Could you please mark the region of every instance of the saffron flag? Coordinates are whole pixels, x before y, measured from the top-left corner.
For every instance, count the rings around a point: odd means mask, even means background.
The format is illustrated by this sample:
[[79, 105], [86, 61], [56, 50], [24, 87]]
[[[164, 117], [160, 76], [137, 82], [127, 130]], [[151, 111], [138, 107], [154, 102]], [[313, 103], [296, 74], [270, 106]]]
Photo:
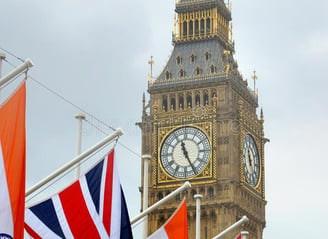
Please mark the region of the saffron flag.
[[132, 232], [126, 204], [122, 189], [119, 180], [114, 159], [114, 149], [108, 155], [78, 180], [58, 194], [44, 201], [26, 209], [25, 222], [25, 228], [30, 235], [34, 238], [52, 238], [71, 238], [86, 239], [95, 238], [128, 239], [132, 238]]
[[25, 196], [25, 142], [25, 120], [26, 98], [26, 85], [25, 80], [16, 91], [0, 108], [0, 238], [20, 239], [24, 237], [24, 218]]
[[188, 231], [187, 218], [187, 214], [186, 199], [184, 199], [178, 208], [174, 213], [162, 227], [161, 227], [151, 235], [147, 238], [150, 239], [177, 239], [175, 238], [184, 239], [188, 239]]

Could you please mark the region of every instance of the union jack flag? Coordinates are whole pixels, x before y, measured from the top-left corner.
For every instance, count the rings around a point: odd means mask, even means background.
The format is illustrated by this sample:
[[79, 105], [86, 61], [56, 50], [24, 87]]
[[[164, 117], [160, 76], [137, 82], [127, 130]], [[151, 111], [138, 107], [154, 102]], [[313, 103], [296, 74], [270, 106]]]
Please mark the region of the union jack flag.
[[95, 238], [128, 239], [133, 238], [131, 228], [128, 212], [123, 193], [119, 180], [118, 174], [114, 160], [114, 149], [109, 154], [88, 172], [77, 181], [56, 195], [38, 204], [26, 209], [25, 216], [25, 228], [30, 235], [34, 238], [73, 238], [84, 239]]

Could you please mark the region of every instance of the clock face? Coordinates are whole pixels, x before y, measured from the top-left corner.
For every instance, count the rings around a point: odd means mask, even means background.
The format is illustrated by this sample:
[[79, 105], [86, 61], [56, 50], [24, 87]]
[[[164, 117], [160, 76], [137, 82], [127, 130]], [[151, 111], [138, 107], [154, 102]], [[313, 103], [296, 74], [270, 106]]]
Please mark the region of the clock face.
[[256, 144], [254, 140], [251, 135], [246, 135], [244, 139], [243, 146], [243, 162], [244, 172], [247, 182], [252, 186], [256, 186], [258, 182], [260, 173], [260, 163], [259, 156]]
[[170, 133], [165, 139], [162, 144], [160, 152], [160, 160], [162, 165], [164, 169], [170, 176], [181, 179], [194, 177], [203, 171], [209, 161], [211, 153], [211, 148], [209, 140], [205, 133], [196, 127], [186, 126], [177, 129]]

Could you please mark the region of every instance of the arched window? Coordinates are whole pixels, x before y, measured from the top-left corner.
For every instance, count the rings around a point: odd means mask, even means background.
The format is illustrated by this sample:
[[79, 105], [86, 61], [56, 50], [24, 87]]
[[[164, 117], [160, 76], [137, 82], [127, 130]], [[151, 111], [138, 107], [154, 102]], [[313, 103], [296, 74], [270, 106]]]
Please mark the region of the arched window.
[[187, 97], [187, 104], [188, 108], [191, 108], [192, 106], [192, 98], [191, 94], [188, 94]]
[[183, 69], [182, 68], [179, 72], [179, 76], [182, 77], [184, 77], [185, 73]]
[[176, 64], [178, 65], [182, 63], [182, 57], [178, 56], [176, 58]]
[[193, 53], [190, 57], [190, 61], [192, 64], [195, 63], [196, 58], [194, 54]]
[[198, 19], [196, 20], [195, 21], [195, 35], [198, 36], [199, 36], [199, 23]]
[[193, 35], [193, 21], [189, 21], [189, 36], [192, 37]]
[[183, 95], [179, 95], [179, 109], [184, 109], [184, 99]]
[[211, 74], [217, 73], [216, 72], [216, 68], [213, 64], [212, 66], [211, 64], [210, 69]]
[[206, 21], [206, 34], [210, 34], [211, 24], [210, 18], [207, 18]]
[[171, 97], [170, 102], [171, 111], [172, 110], [176, 110], [176, 102], [174, 97]]
[[169, 80], [171, 78], [172, 74], [168, 71], [166, 71], [165, 76], [166, 80]]
[[206, 91], [203, 96], [203, 99], [204, 105], [208, 105], [209, 99], [209, 97], [207, 91]]
[[208, 51], [205, 53], [205, 59], [206, 61], [210, 60], [211, 55], [210, 54]]
[[200, 97], [199, 93], [197, 93], [195, 98], [196, 106], [199, 106], [200, 104]]
[[201, 68], [198, 66], [197, 66], [195, 71], [196, 75], [200, 75], [201, 73]]
[[168, 108], [167, 105], [168, 107], [168, 103], [166, 98], [167, 97], [163, 98], [162, 103], [162, 107], [163, 111], [165, 111], [166, 112]]
[[200, 24], [200, 31], [201, 35], [204, 35], [205, 31], [205, 23], [204, 19], [201, 19]]
[[185, 20], [183, 23], [183, 36], [184, 38], [187, 37], [187, 23]]

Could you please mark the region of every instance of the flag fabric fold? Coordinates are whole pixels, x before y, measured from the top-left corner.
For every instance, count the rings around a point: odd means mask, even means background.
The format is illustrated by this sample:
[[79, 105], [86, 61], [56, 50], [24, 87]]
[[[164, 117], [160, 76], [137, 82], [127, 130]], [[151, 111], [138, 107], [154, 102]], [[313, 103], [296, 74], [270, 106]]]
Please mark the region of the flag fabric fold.
[[15, 92], [0, 108], [0, 238], [15, 238], [19, 239], [24, 237], [24, 218], [25, 196], [25, 172], [26, 168], [25, 157], [26, 157], [25, 126], [26, 96], [26, 82], [24, 81]]
[[187, 212], [186, 199], [184, 199], [178, 208], [162, 227], [161, 227], [151, 235], [147, 238], [150, 239], [173, 239], [177, 238], [182, 239], [188, 239], [188, 231], [187, 216]]
[[76, 238], [80, 239], [95, 238], [128, 239], [132, 238], [132, 232], [127, 208], [116, 168], [114, 157], [114, 149], [108, 155], [77, 181], [59, 193], [52, 197], [26, 209], [25, 224], [25, 228], [30, 235], [34, 238]]

